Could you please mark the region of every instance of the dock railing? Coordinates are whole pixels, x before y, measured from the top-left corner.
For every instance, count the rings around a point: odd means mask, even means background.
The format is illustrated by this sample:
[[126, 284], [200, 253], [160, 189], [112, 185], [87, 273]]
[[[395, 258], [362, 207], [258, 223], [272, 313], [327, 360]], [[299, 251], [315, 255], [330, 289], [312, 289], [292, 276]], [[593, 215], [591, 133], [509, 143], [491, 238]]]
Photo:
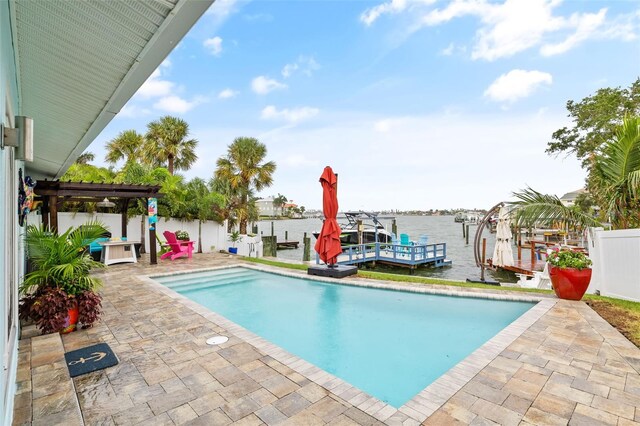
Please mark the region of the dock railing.
[[[409, 266], [414, 266], [432, 263], [438, 266], [445, 264], [446, 256], [446, 243], [440, 243], [421, 245], [407, 245], [384, 243], [379, 243], [360, 244], [347, 246], [343, 247], [343, 253], [338, 256], [337, 263], [350, 265], [376, 261]], [[322, 263], [316, 253], [316, 264]]]

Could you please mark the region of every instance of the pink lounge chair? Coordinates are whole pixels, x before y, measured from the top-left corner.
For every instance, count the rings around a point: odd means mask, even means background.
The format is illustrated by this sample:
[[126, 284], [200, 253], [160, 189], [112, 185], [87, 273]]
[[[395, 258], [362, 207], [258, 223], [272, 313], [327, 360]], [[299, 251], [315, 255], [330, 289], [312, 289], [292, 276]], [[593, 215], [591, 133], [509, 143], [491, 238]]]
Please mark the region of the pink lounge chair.
[[185, 241], [177, 240], [175, 233], [168, 231], [164, 231], [163, 234], [167, 241], [167, 245], [171, 248], [171, 251], [166, 253], [161, 256], [161, 259], [170, 258], [173, 260], [179, 257], [186, 256], [189, 258], [192, 258], [193, 247], [194, 241]]

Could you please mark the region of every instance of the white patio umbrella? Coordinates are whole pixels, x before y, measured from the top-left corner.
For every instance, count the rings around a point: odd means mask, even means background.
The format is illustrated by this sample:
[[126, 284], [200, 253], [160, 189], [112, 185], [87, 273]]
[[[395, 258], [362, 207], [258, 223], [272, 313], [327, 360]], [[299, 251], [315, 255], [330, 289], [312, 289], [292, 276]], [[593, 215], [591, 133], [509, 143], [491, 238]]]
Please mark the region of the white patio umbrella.
[[514, 265], [512, 246], [511, 247], [512, 239], [512, 235], [510, 227], [510, 218], [508, 210], [505, 206], [500, 208], [498, 219], [498, 222], [496, 230], [496, 243], [493, 254], [492, 263], [495, 266], [510, 266]]

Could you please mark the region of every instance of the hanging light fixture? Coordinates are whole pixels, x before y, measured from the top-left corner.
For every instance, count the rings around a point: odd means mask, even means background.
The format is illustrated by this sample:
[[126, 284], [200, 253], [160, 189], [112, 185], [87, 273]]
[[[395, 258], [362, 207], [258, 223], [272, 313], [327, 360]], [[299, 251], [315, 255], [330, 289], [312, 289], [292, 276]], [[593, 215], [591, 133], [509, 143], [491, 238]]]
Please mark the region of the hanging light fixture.
[[115, 207], [116, 204], [108, 199], [106, 196], [103, 201], [97, 202], [96, 205], [97, 207], [106, 208], [110, 208]]

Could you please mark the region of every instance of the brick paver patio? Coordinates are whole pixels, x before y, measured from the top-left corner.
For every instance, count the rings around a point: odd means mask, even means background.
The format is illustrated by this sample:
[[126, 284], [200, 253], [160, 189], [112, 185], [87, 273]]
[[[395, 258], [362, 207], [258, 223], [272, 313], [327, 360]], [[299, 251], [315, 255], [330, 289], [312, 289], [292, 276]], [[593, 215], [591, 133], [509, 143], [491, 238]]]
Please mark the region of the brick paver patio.
[[[109, 266], [102, 274], [105, 315], [96, 327], [63, 336], [51, 335], [21, 339], [14, 424], [161, 425], [185, 424], [218, 425], [232, 424], [343, 425], [401, 425], [498, 424], [513, 425], [520, 424], [631, 425], [640, 420], [640, 351], [582, 302], [557, 301], [549, 297], [498, 336], [398, 410], [359, 391], [343, 381], [287, 353], [231, 323], [148, 282], [147, 275], [235, 264], [238, 259], [218, 255], [200, 255], [152, 266], [145, 263]], [[116, 366], [69, 380], [62, 353], [98, 342], [108, 342], [121, 362]], [[206, 338], [218, 334], [230, 336], [229, 342], [219, 346], [207, 346]], [[460, 293], [459, 289], [440, 286], [428, 287]], [[358, 279], [364, 285], [378, 285], [369, 281]], [[512, 297], [508, 292], [495, 292], [503, 297]]]

